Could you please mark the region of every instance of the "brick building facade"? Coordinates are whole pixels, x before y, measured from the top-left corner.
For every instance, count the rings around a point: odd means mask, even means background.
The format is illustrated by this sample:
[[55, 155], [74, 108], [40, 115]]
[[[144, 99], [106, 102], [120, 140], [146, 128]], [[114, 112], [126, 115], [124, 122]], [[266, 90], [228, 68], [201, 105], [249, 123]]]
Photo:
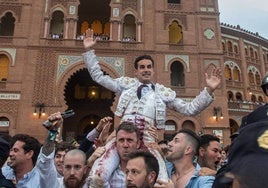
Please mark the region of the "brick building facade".
[[[13, 135], [17, 133], [28, 133], [42, 140], [46, 137], [46, 130], [42, 127], [42, 123], [50, 113], [72, 109], [76, 112], [75, 116], [65, 120], [61, 133], [65, 139], [75, 138], [79, 139], [96, 125], [100, 118], [107, 116], [112, 116], [117, 103], [118, 96], [95, 83], [90, 77], [87, 71], [81, 55], [84, 51], [82, 41], [84, 31], [89, 27], [93, 28], [99, 40], [94, 48], [104, 72], [115, 78], [123, 75], [133, 77], [134, 68], [133, 63], [137, 56], [143, 54], [150, 54], [155, 60], [155, 81], [170, 87], [177, 92], [177, 96], [189, 101], [193, 99], [205, 86], [205, 72], [209, 72], [212, 67], [219, 66], [223, 71], [223, 84], [215, 91], [215, 100], [205, 111], [194, 117], [186, 117], [168, 109], [165, 137], [170, 136], [173, 132], [182, 128], [190, 128], [200, 134], [205, 133], [213, 133], [221, 136], [224, 145], [229, 144], [229, 135], [239, 127], [242, 116], [253, 110], [262, 102], [267, 101], [259, 86], [261, 79], [267, 71], [268, 41], [257, 34], [246, 31], [237, 26], [221, 25], [219, 19], [218, 0], [89, 0], [46, 0], [42, 1], [30, 0], [1, 0], [0, 6], [0, 132]], [[118, 123], [119, 119], [115, 118], [114, 123]]]

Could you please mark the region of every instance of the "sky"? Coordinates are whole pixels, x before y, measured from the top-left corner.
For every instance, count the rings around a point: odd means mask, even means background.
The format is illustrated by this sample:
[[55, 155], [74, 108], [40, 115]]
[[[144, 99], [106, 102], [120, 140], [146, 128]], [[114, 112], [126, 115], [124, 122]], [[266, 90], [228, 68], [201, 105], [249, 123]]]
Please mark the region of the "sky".
[[240, 25], [240, 27], [254, 33], [258, 32], [260, 36], [264, 37], [264, 38], [268, 39], [268, 0], [218, 0], [220, 15], [220, 22], [230, 24], [235, 26]]

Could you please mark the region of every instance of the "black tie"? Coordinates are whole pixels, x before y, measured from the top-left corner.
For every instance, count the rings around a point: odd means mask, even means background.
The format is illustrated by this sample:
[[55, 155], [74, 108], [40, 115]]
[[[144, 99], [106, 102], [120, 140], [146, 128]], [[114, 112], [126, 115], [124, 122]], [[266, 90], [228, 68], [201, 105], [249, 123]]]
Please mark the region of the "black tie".
[[143, 84], [144, 85], [140, 85], [137, 90], [137, 95], [140, 100], [141, 97], [141, 92], [144, 87], [149, 87], [147, 85]]

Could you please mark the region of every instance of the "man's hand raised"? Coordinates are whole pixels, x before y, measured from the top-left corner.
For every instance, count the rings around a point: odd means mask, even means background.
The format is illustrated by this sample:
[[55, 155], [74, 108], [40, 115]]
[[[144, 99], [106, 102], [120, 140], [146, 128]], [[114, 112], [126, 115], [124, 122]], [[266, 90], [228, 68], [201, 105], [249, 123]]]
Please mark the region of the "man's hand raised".
[[222, 76], [221, 69], [218, 67], [214, 68], [213, 68], [210, 75], [209, 75], [206, 73], [205, 73], [207, 88], [208, 93], [211, 95], [218, 86], [220, 85]]
[[95, 46], [96, 40], [95, 38], [94, 40], [94, 30], [92, 29], [87, 29], [83, 40], [83, 44], [85, 49], [90, 49], [94, 44]]

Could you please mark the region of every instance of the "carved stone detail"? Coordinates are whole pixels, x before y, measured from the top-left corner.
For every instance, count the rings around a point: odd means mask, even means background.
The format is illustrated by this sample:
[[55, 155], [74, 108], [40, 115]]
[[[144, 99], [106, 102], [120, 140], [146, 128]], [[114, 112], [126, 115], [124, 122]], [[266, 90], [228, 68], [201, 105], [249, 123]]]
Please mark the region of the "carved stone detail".
[[5, 113], [14, 114], [12, 115], [16, 116], [18, 112], [18, 105], [19, 107], [18, 102], [20, 101], [12, 100], [0, 100], [0, 114], [1, 112]]
[[55, 86], [56, 68], [56, 62], [57, 62], [56, 58], [56, 54], [52, 51], [48, 49], [46, 50], [40, 51], [37, 58], [35, 75], [34, 87], [33, 100], [33, 104], [40, 103], [44, 103], [45, 105], [52, 104], [53, 102], [53, 98], [55, 90]]
[[133, 10], [137, 10], [137, 0], [124, 0], [123, 3], [123, 7], [122, 5], [123, 9], [124, 10], [127, 8], [132, 8]]
[[166, 13], [164, 16], [164, 22], [165, 28], [169, 28], [168, 27], [171, 23], [174, 20], [178, 20], [180, 25], [181, 23], [182, 25], [184, 30], [187, 30], [187, 19], [186, 15], [180, 15], [176, 14]]
[[0, 13], [2, 13], [6, 11], [11, 11], [15, 13], [17, 15], [12, 15], [18, 17], [18, 22], [20, 22], [21, 14], [22, 10], [22, 6], [20, 5], [4, 5], [0, 4]]

